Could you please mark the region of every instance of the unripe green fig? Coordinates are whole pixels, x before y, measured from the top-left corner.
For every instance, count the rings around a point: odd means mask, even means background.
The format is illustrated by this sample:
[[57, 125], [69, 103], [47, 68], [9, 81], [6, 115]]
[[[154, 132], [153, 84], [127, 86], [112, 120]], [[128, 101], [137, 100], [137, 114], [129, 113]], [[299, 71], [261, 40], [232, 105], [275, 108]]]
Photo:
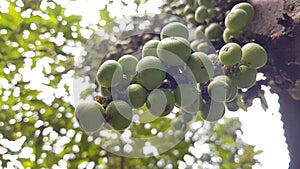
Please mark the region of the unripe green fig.
[[124, 56], [120, 57], [118, 61], [122, 67], [123, 73], [127, 75], [134, 75], [136, 72], [136, 66], [138, 62], [137, 58], [135, 56], [131, 55], [122, 55]]
[[191, 49], [189, 42], [185, 39], [180, 37], [167, 37], [169, 38], [165, 38], [159, 42], [157, 49], [158, 58], [165, 64], [171, 66], [176, 66], [184, 64], [185, 61], [190, 57]]
[[189, 35], [189, 32], [187, 28], [184, 24], [177, 22], [174, 22], [170, 23], [164, 26], [162, 30], [161, 31], [161, 35], [160, 33], [161, 39], [162, 41], [164, 38], [171, 37], [181, 37], [185, 39], [188, 39]]
[[194, 85], [188, 84], [179, 84], [174, 91], [175, 99], [177, 107], [178, 106], [183, 107], [187, 107], [193, 104], [199, 97], [199, 92]]
[[212, 23], [208, 25], [205, 30], [205, 36], [209, 39], [217, 39], [221, 37], [223, 31], [220, 25], [221, 24], [216, 23]]
[[254, 9], [253, 7], [250, 3], [244, 2], [240, 3], [239, 3], [234, 6], [233, 6], [232, 10], [238, 9], [242, 9], [243, 10], [248, 14], [249, 20], [249, 21], [253, 19], [254, 15]]
[[216, 76], [210, 83], [208, 86], [208, 92], [211, 98], [216, 101], [219, 102], [229, 101], [234, 99], [236, 97], [237, 93], [237, 84], [227, 76], [225, 75], [219, 75], [221, 76]]
[[197, 46], [198, 46], [200, 42], [197, 40], [193, 40], [195, 41], [192, 41], [190, 45], [192, 50], [195, 51], [197, 51]]
[[239, 68], [240, 71], [237, 74], [232, 76], [232, 78], [236, 83], [239, 88], [249, 88], [253, 86], [256, 82], [256, 77], [257, 73], [256, 69], [247, 67], [248, 66], [242, 65]]
[[123, 76], [123, 72], [122, 67], [117, 61], [113, 60], [107, 60], [102, 64], [98, 70], [96, 78], [97, 82], [102, 86], [107, 87], [111, 87], [115, 86], [119, 84]]
[[256, 43], [246, 43], [242, 48], [242, 63], [251, 68], [255, 68], [257, 69], [263, 67], [267, 62], [267, 53], [263, 47]]
[[197, 82], [199, 83], [203, 83], [207, 81], [213, 77], [214, 73], [214, 67], [212, 62], [205, 53], [201, 52], [196, 52], [192, 54], [190, 58], [187, 62], [187, 64], [190, 69], [193, 73]]
[[107, 107], [106, 110], [107, 117], [107, 121], [111, 127], [112, 127], [116, 130], [123, 130], [127, 128], [128, 128], [132, 121], [133, 116], [133, 112], [132, 109], [129, 104], [124, 101], [120, 100], [115, 100], [111, 102], [110, 102]]
[[147, 42], [146, 42], [143, 47], [142, 52], [142, 57], [151, 56], [156, 56], [157, 58], [157, 46], [159, 42], [159, 40], [151, 40]]
[[231, 66], [236, 64], [240, 62], [242, 55], [242, 50], [240, 46], [236, 43], [227, 43], [229, 44], [225, 44], [220, 50], [219, 55], [219, 59], [221, 63], [227, 66]]
[[205, 28], [203, 25], [199, 25], [195, 30], [195, 35], [197, 40], [201, 41], [204, 40], [205, 36], [204, 34]]
[[223, 39], [225, 43], [229, 43], [232, 42], [231, 38], [239, 39], [240, 37], [239, 32], [231, 31], [230, 29], [226, 28], [225, 29], [223, 33]]
[[195, 14], [195, 18], [196, 22], [201, 23], [203, 23], [207, 17], [208, 16], [207, 9], [205, 6], [200, 6], [196, 9]]
[[190, 14], [194, 12], [194, 10], [190, 5], [186, 5], [183, 10], [183, 14], [186, 15]]
[[197, 51], [196, 49], [197, 52], [202, 52], [206, 54], [209, 53], [209, 45], [205, 42], [200, 42], [197, 47]]
[[103, 116], [105, 115], [105, 111], [101, 104], [95, 101], [90, 101], [92, 102], [84, 102], [79, 104], [75, 109], [75, 116], [80, 126], [84, 131], [89, 132], [94, 132], [100, 129], [103, 125], [105, 121]]
[[129, 100], [131, 104], [134, 108], [139, 108], [143, 106], [146, 101], [147, 97], [147, 92], [144, 88], [144, 87], [138, 84], [130, 84], [132, 85], [128, 86], [127, 91], [129, 98]]
[[248, 15], [244, 10], [240, 9], [234, 9], [236, 10], [231, 10], [229, 14], [225, 17], [225, 26], [230, 30], [235, 32], [239, 32], [240, 31], [246, 27], [248, 23]]
[[161, 62], [157, 57], [153, 56], [148, 56], [143, 58], [138, 62], [137, 67], [137, 82], [149, 90], [152, 90], [159, 87], [163, 82], [166, 76], [166, 71], [165, 73], [164, 68]]
[[191, 23], [194, 24], [196, 24], [196, 22], [194, 14], [193, 13], [191, 14], [186, 15], [186, 20]]
[[175, 105], [175, 98], [173, 93], [166, 89], [154, 89], [149, 95], [146, 102], [146, 105], [150, 113], [156, 116], [160, 117], [168, 115], [173, 109]]
[[229, 97], [229, 85], [224, 82], [225, 81], [217, 80], [214, 79], [209, 83], [208, 88], [208, 92], [210, 96], [213, 100], [218, 102], [222, 102], [226, 101], [226, 98]]
[[223, 103], [217, 102], [216, 102], [212, 100], [210, 104], [206, 104], [204, 105], [202, 110], [200, 112], [203, 119], [207, 121], [217, 121], [223, 117], [225, 113], [225, 107]]
[[231, 101], [236, 98], [238, 90], [237, 91], [238, 86], [237, 88], [237, 83], [229, 77], [225, 75], [221, 75], [214, 78], [217, 80], [220, 80], [226, 82], [224, 83], [228, 84], [229, 88], [229, 92], [228, 90], [229, 94], [227, 98], [226, 96], [226, 101]]

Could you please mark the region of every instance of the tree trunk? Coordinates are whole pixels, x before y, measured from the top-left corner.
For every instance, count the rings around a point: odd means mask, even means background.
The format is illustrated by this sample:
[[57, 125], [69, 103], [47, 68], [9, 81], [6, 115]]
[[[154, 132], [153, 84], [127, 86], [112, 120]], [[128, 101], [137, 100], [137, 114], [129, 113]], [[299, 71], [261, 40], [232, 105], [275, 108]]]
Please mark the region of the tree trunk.
[[300, 141], [299, 143], [300, 137], [300, 101], [297, 101], [292, 98], [291, 97], [288, 92], [284, 91], [279, 93], [280, 113], [281, 111], [282, 116], [282, 120], [284, 124], [285, 135], [286, 139], [286, 143], [288, 144], [288, 148], [291, 160], [290, 163], [290, 169], [299, 169], [300, 167]]
[[250, 27], [251, 31], [257, 36], [256, 40], [265, 47], [269, 55], [268, 64], [259, 71], [263, 72], [272, 83], [273, 88], [279, 95], [280, 111], [284, 125], [285, 135], [291, 160], [289, 169], [300, 169], [300, 100], [296, 101], [295, 99], [299, 99], [300, 95], [300, 88], [298, 83], [300, 82], [300, 0], [251, 0], [256, 12], [255, 17]]

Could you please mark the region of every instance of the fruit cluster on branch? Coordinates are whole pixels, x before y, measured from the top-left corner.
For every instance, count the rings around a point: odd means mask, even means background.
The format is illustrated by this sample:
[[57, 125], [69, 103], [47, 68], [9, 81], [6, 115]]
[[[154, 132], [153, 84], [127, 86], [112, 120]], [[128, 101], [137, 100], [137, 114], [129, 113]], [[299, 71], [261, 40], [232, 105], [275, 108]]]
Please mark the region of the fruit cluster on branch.
[[[238, 89], [251, 88], [256, 82], [257, 69], [265, 65], [267, 61], [267, 54], [263, 47], [256, 43], [247, 43], [242, 46], [234, 42], [243, 33], [247, 31], [245, 29], [253, 17], [254, 13], [253, 7], [248, 3], [243, 2], [234, 6], [226, 16], [224, 21], [226, 28], [224, 33], [221, 25], [217, 23], [211, 23], [206, 26], [200, 25], [196, 28], [195, 34], [196, 40], [189, 42], [190, 33], [186, 25], [178, 22], [172, 22], [167, 24], [161, 29], [160, 40], [149, 40], [143, 46], [140, 61], [136, 56], [129, 54], [123, 55], [117, 60], [107, 60], [103, 62], [97, 72], [96, 79], [100, 89], [101, 96], [97, 96], [95, 101], [91, 103], [81, 103], [75, 110], [76, 116], [82, 128], [88, 132], [93, 132], [99, 129], [104, 123], [117, 130], [124, 130], [130, 126], [133, 116], [133, 109], [137, 109], [146, 107], [151, 114], [158, 117], [166, 116], [173, 111], [176, 106], [179, 110], [178, 114], [183, 114], [181, 121], [188, 121], [192, 120], [194, 115], [200, 112], [202, 119], [209, 121], [216, 121], [223, 117], [225, 110], [225, 106], [234, 111], [238, 109], [237, 100]], [[217, 13], [207, 10], [214, 6], [206, 1], [199, 0], [194, 14], [195, 22], [200, 23], [206, 22], [208, 15], [214, 15]], [[206, 41], [206, 37], [211, 40], [222, 38], [223, 33], [223, 39], [227, 44], [223, 45], [217, 54], [212, 51], [213, 47]], [[80, 118], [102, 118], [91, 128], [91, 124]], [[185, 13], [193, 13], [193, 8], [189, 9], [185, 8]], [[173, 125], [178, 128], [181, 123], [176, 120]], [[218, 69], [222, 71], [215, 71]]]

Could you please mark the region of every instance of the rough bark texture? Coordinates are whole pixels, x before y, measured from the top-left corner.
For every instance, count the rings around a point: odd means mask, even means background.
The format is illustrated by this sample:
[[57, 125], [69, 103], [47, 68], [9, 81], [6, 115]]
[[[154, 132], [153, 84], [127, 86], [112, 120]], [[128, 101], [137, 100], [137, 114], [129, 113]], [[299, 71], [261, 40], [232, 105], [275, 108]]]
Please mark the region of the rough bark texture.
[[295, 99], [299, 99], [300, 93], [300, 0], [253, 0], [252, 3], [254, 6], [256, 13], [255, 18], [251, 25], [251, 31], [255, 34], [257, 42], [263, 45], [268, 52], [269, 56], [268, 64], [260, 71], [264, 72], [270, 81], [269, 84], [279, 95], [280, 110], [284, 124], [285, 134], [291, 159], [290, 165], [290, 169], [300, 169], [300, 145], [297, 140], [300, 140], [300, 100], [296, 101]]
[[284, 123], [284, 125], [285, 135], [287, 139], [286, 142], [287, 142], [291, 160], [289, 169], [299, 169], [300, 167], [300, 159], [299, 161], [300, 155], [300, 147], [299, 143], [300, 137], [299, 133], [300, 125], [299, 121], [300, 119], [300, 101], [297, 101], [292, 98], [291, 97], [286, 91], [284, 91], [280, 93], [279, 94], [280, 112], [282, 113], [282, 119]]

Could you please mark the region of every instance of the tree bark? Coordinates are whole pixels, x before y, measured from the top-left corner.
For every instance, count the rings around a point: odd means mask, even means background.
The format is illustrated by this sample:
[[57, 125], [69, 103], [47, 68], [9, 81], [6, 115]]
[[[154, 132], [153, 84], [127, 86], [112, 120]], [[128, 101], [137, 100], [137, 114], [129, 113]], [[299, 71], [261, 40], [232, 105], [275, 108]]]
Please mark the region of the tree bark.
[[288, 144], [288, 148], [291, 160], [289, 169], [299, 169], [300, 167], [300, 142], [299, 144], [300, 136], [300, 101], [295, 100], [290, 96], [288, 92], [284, 91], [283, 91], [279, 93], [279, 95], [280, 111], [282, 115], [282, 120], [284, 124], [285, 135], [286, 139], [286, 143]]
[[[266, 75], [269, 81], [273, 81], [273, 87], [275, 86], [275, 90], [279, 95], [280, 111], [284, 125], [285, 135], [288, 146], [289, 154], [291, 159], [289, 169], [300, 169], [300, 100], [296, 101], [295, 98], [299, 99], [300, 88], [298, 84], [300, 80], [300, 0], [251, 0], [252, 3], [255, 9], [255, 17], [251, 24], [250, 29], [257, 36], [256, 41], [264, 46], [268, 53], [269, 57], [267, 65], [260, 70]], [[295, 97], [291, 98], [291, 93]]]

